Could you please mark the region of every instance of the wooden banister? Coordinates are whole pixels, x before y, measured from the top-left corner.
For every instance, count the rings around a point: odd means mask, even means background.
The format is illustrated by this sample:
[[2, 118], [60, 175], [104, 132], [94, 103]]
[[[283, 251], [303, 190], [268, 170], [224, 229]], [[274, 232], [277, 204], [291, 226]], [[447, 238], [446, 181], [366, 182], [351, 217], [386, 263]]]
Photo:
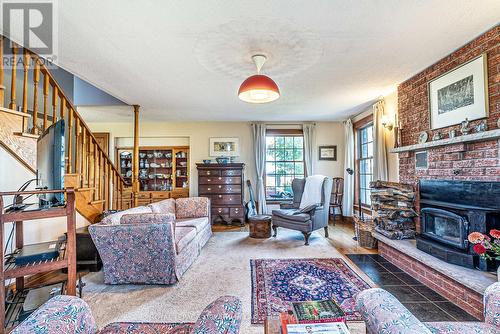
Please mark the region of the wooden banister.
[[[61, 119], [66, 120], [66, 151], [65, 155], [66, 167], [66, 173], [70, 175], [80, 188], [91, 188], [92, 194], [90, 200], [103, 202], [102, 209], [120, 209], [123, 205], [123, 195], [126, 184], [119, 170], [113, 163], [107, 153], [101, 148], [92, 132], [46, 65], [44, 60], [26, 48], [22, 48], [14, 43], [7, 44], [7, 39], [0, 35], [0, 59], [5, 53], [5, 49], [10, 48], [11, 77], [9, 109], [17, 110], [16, 91], [16, 78], [18, 58], [22, 57], [23, 91], [21, 111], [26, 114], [32, 113], [32, 117], [23, 117], [22, 133], [30, 132], [35, 135], [39, 133], [39, 129], [46, 130], [50, 125]], [[4, 107], [5, 97], [4, 74], [5, 62], [1, 61], [0, 66], [0, 107]], [[28, 108], [28, 94], [32, 94], [33, 99], [32, 110]], [[32, 80], [28, 81], [32, 71]], [[40, 117], [43, 107], [43, 119]]]

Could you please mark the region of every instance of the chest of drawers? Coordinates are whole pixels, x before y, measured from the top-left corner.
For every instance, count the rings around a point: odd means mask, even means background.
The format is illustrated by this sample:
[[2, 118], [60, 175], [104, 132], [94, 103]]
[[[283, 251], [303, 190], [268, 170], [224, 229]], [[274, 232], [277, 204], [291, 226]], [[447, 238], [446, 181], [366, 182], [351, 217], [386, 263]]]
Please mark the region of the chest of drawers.
[[243, 163], [231, 163], [229, 164], [197, 164], [198, 174], [198, 192], [199, 196], [208, 197], [211, 201], [211, 207], [212, 223], [219, 222], [229, 224], [235, 223], [244, 224], [244, 165]]

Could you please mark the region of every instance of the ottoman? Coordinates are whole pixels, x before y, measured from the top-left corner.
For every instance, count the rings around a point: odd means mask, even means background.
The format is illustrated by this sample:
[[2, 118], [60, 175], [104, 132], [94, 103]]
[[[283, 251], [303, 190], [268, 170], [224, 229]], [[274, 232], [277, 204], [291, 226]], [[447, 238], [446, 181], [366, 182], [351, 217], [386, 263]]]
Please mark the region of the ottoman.
[[249, 236], [252, 238], [271, 238], [271, 227], [272, 217], [269, 215], [256, 215], [248, 217], [249, 229]]

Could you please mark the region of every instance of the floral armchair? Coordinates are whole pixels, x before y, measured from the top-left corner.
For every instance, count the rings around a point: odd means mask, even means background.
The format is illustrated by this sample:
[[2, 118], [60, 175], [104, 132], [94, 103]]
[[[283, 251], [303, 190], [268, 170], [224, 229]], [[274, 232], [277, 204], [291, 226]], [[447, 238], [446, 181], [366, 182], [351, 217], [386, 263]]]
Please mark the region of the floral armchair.
[[361, 313], [366, 323], [367, 330], [369, 334], [376, 334], [380, 333], [389, 334], [423, 334], [427, 333], [432, 334], [465, 334], [469, 333], [480, 334], [491, 334], [500, 333], [500, 283], [494, 283], [486, 289], [484, 296], [484, 306], [485, 322], [432, 322], [422, 323], [391, 294], [383, 289], [377, 288], [365, 290], [359, 293], [356, 299], [357, 308]]
[[195, 323], [151, 323], [129, 322], [113, 323], [106, 326], [102, 329], [98, 330], [88, 304], [78, 297], [68, 296], [63, 295], [52, 298], [31, 315], [10, 333], [15, 334], [117, 334], [123, 333], [132, 334], [154, 333], [173, 334], [238, 334], [242, 315], [242, 307], [241, 302], [238, 298], [231, 296], [222, 296], [206, 307]]

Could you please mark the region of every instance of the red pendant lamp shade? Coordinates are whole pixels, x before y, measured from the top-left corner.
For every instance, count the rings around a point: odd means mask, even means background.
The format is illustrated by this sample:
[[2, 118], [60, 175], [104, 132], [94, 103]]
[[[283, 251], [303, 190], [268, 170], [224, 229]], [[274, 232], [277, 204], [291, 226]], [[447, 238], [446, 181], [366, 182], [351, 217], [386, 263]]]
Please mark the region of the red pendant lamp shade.
[[[238, 92], [238, 97], [243, 101], [251, 103], [266, 103], [274, 101], [280, 97], [280, 92], [278, 86], [272, 79], [267, 76], [259, 74], [257, 74], [247, 78], [241, 85]], [[257, 72], [259, 73], [261, 68], [266, 60], [265, 56], [257, 55], [252, 58], [257, 67]]]

